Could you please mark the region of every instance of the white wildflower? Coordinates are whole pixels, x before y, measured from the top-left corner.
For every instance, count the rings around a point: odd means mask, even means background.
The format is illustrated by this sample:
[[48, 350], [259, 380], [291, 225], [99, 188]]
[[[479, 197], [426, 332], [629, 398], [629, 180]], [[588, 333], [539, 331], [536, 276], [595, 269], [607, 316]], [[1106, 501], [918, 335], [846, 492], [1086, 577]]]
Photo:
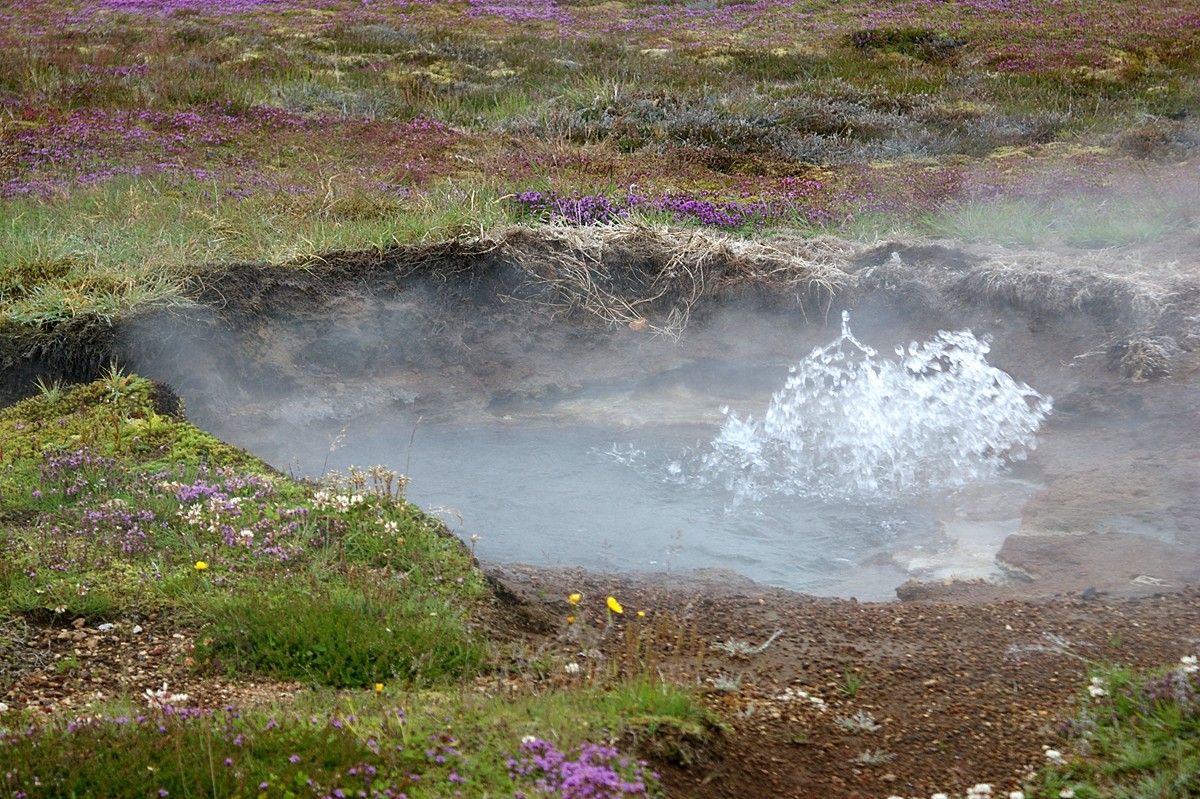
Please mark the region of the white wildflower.
[[1179, 670], [1185, 674], [1193, 673], [1200, 670], [1200, 665], [1198, 662], [1197, 656], [1191, 655], [1181, 656]]
[[181, 507], [177, 513], [184, 523], [197, 526], [203, 523], [203, 510], [200, 505], [196, 504], [187, 507], [186, 511]]
[[170, 705], [179, 705], [189, 700], [189, 695], [185, 693], [173, 693], [169, 691], [167, 682], [163, 682], [161, 689], [154, 691], [147, 689], [144, 691], [144, 695], [149, 705], [161, 708]]
[[1025, 794], [1019, 790], [1015, 790], [1008, 793], [1008, 799], [1025, 799]]
[[569, 674], [577, 674], [582, 670], [579, 664], [574, 662], [570, 662], [565, 665], [565, 671]]
[[1098, 698], [1109, 695], [1104, 685], [1103, 677], [1092, 677], [1088, 689], [1090, 695], [1094, 698]]
[[826, 712], [828, 708], [824, 699], [819, 696], [813, 695], [803, 689], [788, 687], [783, 693], [776, 696], [774, 701], [784, 702], [788, 702], [800, 700], [806, 701], [814, 707], [822, 712]]
[[522, 737], [521, 742], [524, 745], [531, 744], [537, 740], [536, 736], [531, 735], [527, 735]]
[[1068, 787], [1060, 790], [1059, 795], [1060, 799], [1072, 799], [1075, 797], [1075, 793], [1073, 789]]
[[0, 702], [0, 713], [8, 712], [9, 708], [9, 707], [6, 703]]

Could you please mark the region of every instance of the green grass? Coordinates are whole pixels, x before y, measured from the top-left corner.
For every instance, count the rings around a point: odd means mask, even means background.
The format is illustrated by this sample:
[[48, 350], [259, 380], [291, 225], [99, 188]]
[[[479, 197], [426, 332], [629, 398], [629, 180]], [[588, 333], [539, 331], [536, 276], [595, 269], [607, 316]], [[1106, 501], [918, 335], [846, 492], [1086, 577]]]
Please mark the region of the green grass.
[[1080, 701], [1081, 709], [1067, 727], [1063, 763], [1048, 765], [1030, 785], [1029, 797], [1056, 797], [1069, 790], [1077, 799], [1184, 799], [1200, 792], [1200, 683], [1192, 657], [1173, 667], [1150, 672], [1137, 672], [1116, 666], [1097, 669], [1093, 674], [1089, 691]]
[[[88, 722], [45, 722], [28, 734], [3, 733], [6, 745], [0, 758], [8, 774], [10, 792], [40, 781], [41, 795], [119, 797], [166, 791], [168, 796], [304, 795], [388, 788], [428, 797], [509, 795], [521, 785], [510, 772], [507, 758], [517, 755], [522, 737], [551, 740], [566, 754], [588, 741], [616, 735], [644, 735], [651, 725], [675, 724], [681, 742], [691, 736], [712, 734], [706, 713], [686, 697], [676, 700], [675, 716], [648, 715], [637, 690], [593, 691], [485, 698], [467, 693], [422, 695], [397, 693], [390, 684], [377, 691], [308, 693], [293, 705], [272, 705], [249, 711], [228, 710], [199, 715], [146, 710], [144, 703], [114, 702], [96, 709]], [[674, 696], [678, 690], [660, 685], [652, 691]]]
[[[11, 611], [65, 614], [97, 622], [139, 609], [166, 607], [197, 614], [206, 624], [252, 612], [279, 613], [281, 618], [302, 619], [305, 604], [325, 614], [329, 634], [343, 634], [345, 625], [369, 619], [425, 618], [426, 642], [442, 634], [450, 647], [450, 627], [482, 592], [481, 581], [463, 547], [438, 522], [402, 500], [403, 480], [385, 469], [373, 469], [319, 490], [288, 481], [257, 459], [155, 409], [156, 387], [147, 380], [112, 370], [95, 383], [67, 391], [51, 386], [42, 394], [0, 412], [0, 489], [12, 555], [0, 570], [0, 607]], [[276, 596], [277, 607], [242, 607], [242, 591], [257, 594], [264, 584], [289, 588]], [[346, 568], [387, 569], [394, 577], [347, 582]], [[262, 670], [279, 669], [272, 655], [262, 650]], [[479, 662], [464, 638], [462, 663]], [[230, 641], [240, 640], [236, 623], [225, 628]], [[291, 590], [309, 584], [309, 600]], [[364, 605], [349, 601], [347, 592], [363, 598]], [[229, 643], [228, 653], [241, 653], [238, 643]], [[354, 671], [358, 685], [370, 681]]]
[[196, 598], [196, 611], [207, 631], [198, 656], [231, 674], [262, 673], [277, 679], [336, 686], [365, 687], [390, 679], [415, 684], [451, 680], [477, 673], [485, 661], [485, 648], [467, 635], [460, 610], [440, 596], [411, 588], [402, 574], [389, 581], [347, 580], [329, 576], [300, 585], [266, 586], [249, 594], [249, 586], [240, 586], [236, 592]]
[[404, 202], [378, 190], [333, 182], [323, 195], [310, 197], [261, 196], [237, 202], [214, 203], [206, 186], [196, 184], [168, 185], [162, 181], [125, 179], [78, 194], [63, 203], [11, 202], [12, 213], [0, 226], [0, 309], [9, 320], [38, 326], [88, 314], [112, 321], [134, 308], [189, 304], [198, 270], [204, 264], [241, 261], [306, 264], [319, 263], [323, 253], [348, 250], [379, 250], [405, 243], [481, 232], [513, 220], [509, 205], [496, 201], [497, 189], [481, 176], [445, 181]]

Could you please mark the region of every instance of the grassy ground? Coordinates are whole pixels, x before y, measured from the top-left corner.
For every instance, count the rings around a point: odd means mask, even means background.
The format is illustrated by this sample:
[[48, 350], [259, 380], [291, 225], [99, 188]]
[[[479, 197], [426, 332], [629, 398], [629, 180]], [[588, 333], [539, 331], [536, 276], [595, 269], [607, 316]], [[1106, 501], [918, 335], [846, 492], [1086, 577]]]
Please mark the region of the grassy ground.
[[1119, 245], [1194, 225], [1199, 77], [1195, 12], [1190, 3], [1165, 3], [1148, 10], [1117, 0], [1059, 4], [766, 2], [752, 5], [698, 4], [675, 9], [644, 3], [355, 3], [61, 1], [35, 0], [0, 12], [0, 244], [0, 307], [17, 319], [38, 322], [86, 312], [110, 317], [136, 304], [185, 300], [189, 265], [235, 260], [310, 263], [327, 251], [458, 235], [513, 222], [594, 223], [625, 216], [748, 232], [778, 227], [867, 237], [898, 230], [1022, 244]]
[[[319, 267], [322, 253], [468, 235], [511, 223], [602, 224], [625, 218], [762, 235], [780, 231], [871, 237], [897, 232], [1030, 246], [1110, 247], [1196, 228], [1200, 91], [1200, 22], [1194, 3], [1085, 0], [1069, 4], [964, 2], [560, 3], [124, 0], [30, 0], [0, 8], [0, 307], [6, 321], [43, 327], [84, 315], [112, 323], [132, 308], [192, 302], [200, 264], [249, 260]], [[376, 468], [319, 486], [298, 484], [177, 419], [149, 381], [113, 370], [96, 383], [69, 391], [54, 385], [0, 415], [0, 610], [6, 620], [131, 624], [154, 613], [204, 634], [193, 656], [196, 668], [316, 686], [303, 703], [198, 713], [169, 692], [111, 698], [82, 716], [45, 721], [4, 706], [1, 795], [508, 795], [516, 791], [571, 796], [617, 796], [655, 791], [650, 770], [603, 746], [644, 736], [703, 735], [712, 720], [693, 692], [645, 668], [617, 668], [564, 684], [561, 663], [509, 652], [481, 632], [490, 592], [463, 546], [403, 499], [403, 477]], [[1195, 790], [1196, 679], [1187, 662], [1162, 675], [1099, 671], [1075, 728], [1080, 746], [1030, 780], [1027, 796], [1184, 796]], [[486, 699], [471, 687], [503, 672], [517, 689]]]

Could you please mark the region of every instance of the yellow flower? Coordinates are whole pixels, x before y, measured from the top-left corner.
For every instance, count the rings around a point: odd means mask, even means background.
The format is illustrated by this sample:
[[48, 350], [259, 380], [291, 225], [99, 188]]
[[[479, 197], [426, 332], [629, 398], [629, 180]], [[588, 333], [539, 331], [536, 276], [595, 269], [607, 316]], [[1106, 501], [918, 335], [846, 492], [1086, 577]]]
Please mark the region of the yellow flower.
[[376, 683], [375, 686], [375, 691], [376, 693], [380, 693], [382, 692], [384, 687], [382, 683]]
[[582, 593], [573, 593], [569, 595], [568, 600], [571, 605], [578, 605], [582, 598]]
[[607, 606], [612, 613], [623, 614], [623, 607], [614, 597], [610, 596], [607, 599]]
[[645, 618], [647, 612], [640, 610], [637, 613], [638, 618]]
[[575, 622], [575, 617], [573, 616], [567, 616], [566, 620], [568, 624], [574, 624]]
[[198, 571], [202, 571], [208, 569], [208, 563], [202, 560], [200, 560], [195, 563], [194, 568]]

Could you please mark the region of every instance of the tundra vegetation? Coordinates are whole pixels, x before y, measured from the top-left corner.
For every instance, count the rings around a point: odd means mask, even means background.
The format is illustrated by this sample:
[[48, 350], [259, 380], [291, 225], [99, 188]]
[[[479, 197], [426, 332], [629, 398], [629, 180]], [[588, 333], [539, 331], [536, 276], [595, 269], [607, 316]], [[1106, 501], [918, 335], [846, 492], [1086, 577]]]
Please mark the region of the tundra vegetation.
[[[732, 235], [932, 236], [1024, 246], [1100, 248], [1154, 240], [1197, 228], [1200, 128], [1200, 13], [1193, 2], [983, 0], [838, 2], [823, 0], [666, 4], [483, 0], [26, 0], [0, 7], [0, 307], [5, 325], [48, 327], [79, 318], [110, 326], [133, 309], [194, 303], [206, 265], [250, 261], [321, 269], [323, 254], [477, 235], [512, 225], [664, 225], [715, 228]], [[12, 701], [0, 706], [0, 796], [270, 796], [639, 795], [659, 790], [653, 770], [614, 743], [661, 755], [720, 727], [694, 686], [658, 666], [653, 647], [687, 631], [595, 597], [564, 599], [563, 641], [583, 627], [618, 644], [612, 657], [574, 662], [483, 635], [492, 591], [461, 544], [403, 497], [404, 478], [379, 467], [310, 484], [295, 481], [182, 421], [163, 387], [113, 367], [92, 384], [71, 388], [44, 382], [39, 394], [0, 413], [0, 649], [15, 649], [28, 625], [79, 623], [133, 641], [151, 618], [189, 640], [188, 665], [204, 673], [308, 686], [299, 699], [202, 710], [166, 685], [44, 718]], [[1197, 685], [1192, 663], [1150, 675], [1097, 667], [1070, 732], [1079, 747], [1050, 759], [1023, 789], [1031, 796], [1185, 796], [1197, 789]], [[867, 740], [875, 720], [862, 713], [842, 720], [864, 738], [863, 766], [885, 765], [889, 754]], [[0, 696], [16, 681], [16, 669], [0, 671]], [[70, 659], [43, 666], [70, 674]], [[860, 678], [847, 664], [847, 695]]]

